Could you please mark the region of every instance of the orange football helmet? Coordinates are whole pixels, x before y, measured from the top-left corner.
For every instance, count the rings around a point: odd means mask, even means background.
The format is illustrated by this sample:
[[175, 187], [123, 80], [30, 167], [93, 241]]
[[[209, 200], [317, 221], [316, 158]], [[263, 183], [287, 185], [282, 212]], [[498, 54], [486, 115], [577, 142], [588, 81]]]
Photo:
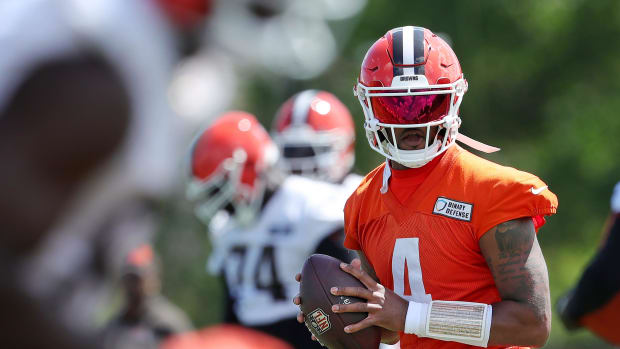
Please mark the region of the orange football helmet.
[[220, 209], [227, 209], [239, 223], [248, 224], [254, 219], [260, 207], [265, 189], [275, 182], [274, 166], [278, 158], [278, 150], [268, 134], [252, 114], [240, 111], [232, 111], [221, 116], [209, 127], [199, 135], [191, 149], [190, 158], [191, 178], [187, 186], [187, 197], [196, 203], [196, 215], [207, 223]]
[[285, 173], [302, 175], [327, 181], [338, 182], [350, 172], [354, 162], [354, 149], [355, 133], [353, 119], [348, 109], [339, 99], [329, 92], [313, 90], [305, 90], [289, 98], [280, 108], [276, 115], [272, 128], [273, 137], [282, 155], [278, 164]]
[[[458, 129], [461, 123], [458, 111], [468, 87], [457, 57], [449, 45], [441, 38], [427, 29], [420, 27], [407, 26], [390, 30], [370, 47], [363, 61], [357, 85], [353, 88], [365, 114], [365, 129], [370, 147], [387, 158], [409, 167], [420, 167], [448, 149], [458, 139], [477, 149], [485, 151], [495, 151], [500, 149], [486, 146], [463, 136], [459, 136]], [[426, 148], [418, 150], [405, 150], [399, 149], [394, 132], [394, 128], [426, 128]], [[431, 140], [430, 133], [432, 126], [439, 126], [439, 133]]]

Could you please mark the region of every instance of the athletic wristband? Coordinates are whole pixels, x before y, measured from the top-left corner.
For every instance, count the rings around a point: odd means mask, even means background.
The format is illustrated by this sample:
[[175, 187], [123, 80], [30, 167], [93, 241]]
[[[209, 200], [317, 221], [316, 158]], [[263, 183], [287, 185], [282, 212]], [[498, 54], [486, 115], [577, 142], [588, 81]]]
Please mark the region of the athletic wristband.
[[414, 334], [420, 337], [426, 337], [446, 341], [453, 341], [476, 346], [486, 347], [488, 343], [490, 332], [492, 316], [492, 306], [487, 304], [470, 302], [448, 301], [432, 301], [428, 304], [415, 302], [409, 302], [406, 318], [404, 332], [410, 334]]

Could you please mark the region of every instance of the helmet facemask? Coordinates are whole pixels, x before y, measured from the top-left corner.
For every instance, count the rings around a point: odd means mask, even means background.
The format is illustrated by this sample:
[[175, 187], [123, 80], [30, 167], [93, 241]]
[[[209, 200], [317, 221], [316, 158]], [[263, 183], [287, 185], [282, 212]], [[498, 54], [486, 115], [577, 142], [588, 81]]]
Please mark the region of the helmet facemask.
[[311, 178], [335, 182], [339, 181], [349, 172], [354, 160], [352, 152], [347, 151], [353, 142], [353, 138], [337, 130], [317, 131], [307, 126], [298, 127], [292, 126], [286, 130], [274, 136], [274, 140], [282, 152], [278, 165], [284, 173], [300, 175]]
[[[370, 147], [382, 155], [407, 167], [414, 168], [423, 166], [455, 144], [461, 120], [458, 115], [459, 106], [467, 89], [467, 82], [461, 78], [452, 83], [429, 85], [424, 76], [411, 76], [411, 80], [395, 78], [391, 87], [371, 87], [358, 83], [355, 90], [365, 115], [365, 121], [364, 126]], [[395, 130], [404, 128], [422, 128], [426, 135], [424, 148], [415, 150], [405, 150], [398, 146]], [[438, 127], [435, 137], [431, 137], [431, 131], [432, 127]]]

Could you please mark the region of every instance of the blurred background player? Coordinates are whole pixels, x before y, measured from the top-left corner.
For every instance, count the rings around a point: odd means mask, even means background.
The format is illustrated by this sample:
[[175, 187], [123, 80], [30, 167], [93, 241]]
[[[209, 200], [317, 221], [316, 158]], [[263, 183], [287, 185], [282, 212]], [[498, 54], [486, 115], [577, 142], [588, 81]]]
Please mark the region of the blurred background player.
[[561, 320], [567, 329], [574, 330], [581, 328], [586, 328], [613, 345], [620, 346], [620, 272], [618, 268], [620, 264], [620, 181], [614, 188], [611, 200], [611, 212], [606, 223], [603, 235], [603, 242], [599, 250], [583, 273], [575, 288], [559, 299], [557, 305], [557, 309]]
[[104, 332], [104, 347], [112, 349], [135, 348], [157, 348], [162, 340], [173, 334], [192, 330], [191, 322], [181, 310], [166, 299], [161, 293], [161, 285], [160, 274], [161, 264], [150, 245], [143, 244], [130, 251], [125, 260], [121, 280], [125, 298], [125, 303], [119, 315], [107, 325]]
[[326, 253], [345, 260], [351, 259], [345, 249], [340, 245], [343, 227], [343, 207], [347, 194], [338, 186], [297, 176], [282, 177], [277, 168], [278, 150], [266, 131], [251, 114], [235, 110], [223, 115], [198, 136], [190, 152], [191, 178], [187, 190], [188, 198], [195, 203], [197, 217], [207, 223], [213, 248], [208, 263], [209, 272], [223, 275], [227, 291], [227, 302], [225, 322], [238, 323], [267, 333], [285, 340], [296, 348], [312, 347], [319, 345], [310, 340], [307, 329], [296, 322], [297, 307], [289, 301], [298, 292], [294, 276], [308, 256], [314, 253]]
[[315, 179], [336, 183], [340, 183], [352, 190], [361, 182], [361, 176], [351, 173], [355, 160], [355, 130], [352, 116], [347, 108], [339, 99], [329, 92], [316, 90], [306, 90], [296, 94], [288, 99], [279, 109], [273, 122], [272, 129], [273, 138], [280, 150], [281, 157], [278, 164], [284, 173], [304, 176]]

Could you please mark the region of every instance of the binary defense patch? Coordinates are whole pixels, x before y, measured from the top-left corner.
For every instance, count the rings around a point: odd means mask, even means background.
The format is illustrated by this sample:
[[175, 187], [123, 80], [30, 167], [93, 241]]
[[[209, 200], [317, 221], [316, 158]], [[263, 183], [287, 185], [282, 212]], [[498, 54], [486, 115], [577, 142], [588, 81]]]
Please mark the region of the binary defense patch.
[[458, 201], [450, 199], [443, 197], [438, 197], [434, 206], [433, 213], [460, 220], [470, 222], [472, 217], [473, 204]]

